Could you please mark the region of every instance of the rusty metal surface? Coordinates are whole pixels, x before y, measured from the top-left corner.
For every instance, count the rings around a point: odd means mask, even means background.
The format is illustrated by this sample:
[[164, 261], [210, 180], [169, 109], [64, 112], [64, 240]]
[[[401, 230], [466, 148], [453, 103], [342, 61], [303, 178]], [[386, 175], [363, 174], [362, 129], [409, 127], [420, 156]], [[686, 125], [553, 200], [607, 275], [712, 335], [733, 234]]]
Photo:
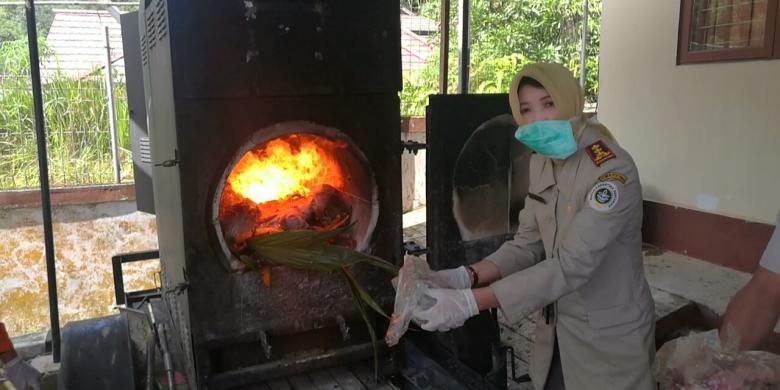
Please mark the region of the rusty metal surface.
[[394, 93], [400, 89], [401, 83], [399, 2], [395, 1], [375, 1], [353, 0], [330, 1], [316, 0], [178, 1], [168, 0], [169, 30], [172, 41], [172, 62], [174, 71], [174, 84], [177, 98], [229, 98], [255, 96], [281, 96]]
[[233, 389], [240, 386], [244, 386], [265, 381], [313, 372], [318, 370], [336, 365], [342, 365], [370, 358], [372, 354], [372, 345], [368, 343], [348, 347], [302, 358], [280, 360], [261, 365], [252, 366], [216, 375], [210, 379], [209, 389]]

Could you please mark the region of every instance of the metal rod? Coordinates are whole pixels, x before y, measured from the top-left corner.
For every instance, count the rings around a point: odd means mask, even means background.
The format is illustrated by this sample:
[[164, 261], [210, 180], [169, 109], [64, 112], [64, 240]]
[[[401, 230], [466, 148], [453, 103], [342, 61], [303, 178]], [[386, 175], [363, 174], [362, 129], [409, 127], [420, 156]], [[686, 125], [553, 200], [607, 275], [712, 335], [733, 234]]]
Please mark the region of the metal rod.
[[147, 251], [142, 251], [125, 253], [112, 256], [112, 268], [116, 305], [128, 304], [127, 297], [125, 293], [123, 275], [122, 264], [126, 263], [150, 260], [153, 259], [159, 259], [159, 250], [151, 250]]
[[450, 0], [441, 0], [440, 27], [440, 58], [439, 81], [439, 87], [440, 93], [446, 95], [448, 92], [448, 73], [449, 51], [449, 38], [450, 26], [449, 22], [450, 14]]
[[152, 331], [147, 339], [146, 368], [146, 383], [145, 390], [154, 390], [155, 387], [153, 382], [154, 374], [155, 354], [156, 340]]
[[123, 277], [122, 262], [120, 257], [114, 256], [112, 259], [112, 269], [114, 286], [115, 294], [115, 301], [116, 305], [126, 304], [126, 299], [124, 291], [124, 284]]
[[459, 27], [460, 31], [459, 38], [459, 84], [458, 89], [460, 94], [468, 94], [470, 56], [469, 49], [469, 0], [459, 0]]
[[27, 0], [25, 11], [26, 15], [31, 82], [32, 88], [39, 171], [44, 237], [47, 277], [51, 332], [52, 336], [53, 360], [56, 364], [60, 362], [60, 333], [54, 246], [47, 155], [47, 142], [44, 118], [42, 96], [42, 86], [41, 82], [34, 0]]
[[[370, 358], [373, 352], [373, 345], [370, 341], [337, 349], [332, 349], [319, 354], [308, 355], [299, 358], [289, 357], [253, 366], [246, 367], [215, 374], [209, 378], [209, 388], [223, 389], [244, 386], [262, 381], [266, 381], [303, 372], [308, 372], [336, 365], [343, 365], [357, 361]], [[379, 346], [381, 355], [387, 354], [387, 348], [382, 342]]]
[[585, 89], [586, 65], [587, 55], [587, 45], [588, 33], [587, 29], [588, 21], [588, 0], [583, 0], [583, 9], [581, 42], [580, 63], [580, 83], [584, 93]]
[[106, 54], [105, 69], [104, 69], [106, 89], [108, 116], [109, 114], [109, 125], [112, 159], [112, 166], [115, 183], [121, 183], [121, 170], [116, 124], [116, 117], [114, 99], [114, 92], [112, 76], [112, 69], [111, 50], [109, 32], [109, 27], [105, 25], [105, 42]]
[[167, 341], [166, 328], [165, 324], [158, 324], [159, 333], [158, 332], [161, 354], [162, 352], [164, 366], [168, 383], [168, 390], [174, 390], [174, 369], [171, 355], [169, 350]]

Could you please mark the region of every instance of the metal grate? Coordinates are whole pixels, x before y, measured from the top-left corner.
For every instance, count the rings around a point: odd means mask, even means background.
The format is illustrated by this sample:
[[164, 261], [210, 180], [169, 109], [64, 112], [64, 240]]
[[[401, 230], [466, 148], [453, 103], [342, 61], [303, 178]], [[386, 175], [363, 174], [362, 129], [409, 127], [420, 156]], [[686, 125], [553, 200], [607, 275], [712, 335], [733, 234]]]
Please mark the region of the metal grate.
[[167, 6], [165, 1], [158, 1], [155, 9], [156, 21], [157, 25], [156, 32], [157, 41], [164, 39], [167, 35]]
[[148, 65], [148, 57], [149, 59], [148, 46], [145, 32], [141, 34], [141, 53], [142, 63], [144, 66]]
[[139, 140], [139, 156], [140, 162], [148, 164], [152, 164], [151, 152], [150, 139], [147, 137], [141, 137]]
[[691, 25], [689, 50], [694, 51], [713, 50], [758, 47], [763, 46], [767, 19], [767, 0], [693, 0], [693, 12]]
[[156, 23], [157, 19], [153, 10], [147, 8], [145, 17], [146, 19], [146, 35], [147, 39], [148, 49], [150, 51], [154, 48], [158, 40], [157, 36], [157, 32]]

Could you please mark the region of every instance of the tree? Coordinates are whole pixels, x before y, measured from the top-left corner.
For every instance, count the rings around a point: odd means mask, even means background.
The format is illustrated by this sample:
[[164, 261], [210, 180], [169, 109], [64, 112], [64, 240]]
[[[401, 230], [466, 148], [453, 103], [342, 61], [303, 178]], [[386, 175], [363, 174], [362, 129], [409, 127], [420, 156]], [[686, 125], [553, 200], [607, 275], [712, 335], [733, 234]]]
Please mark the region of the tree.
[[[578, 75], [581, 40], [582, 0], [470, 0], [470, 46], [471, 54], [469, 91], [473, 93], [506, 92], [512, 77], [524, 65], [531, 62], [560, 62]], [[421, 115], [427, 102], [427, 95], [438, 92], [438, 49], [434, 51], [425, 68], [418, 72], [404, 76], [404, 89], [401, 94], [403, 115]], [[598, 92], [598, 67], [600, 0], [588, 0], [589, 4], [587, 61], [586, 66], [586, 99], [591, 102], [596, 101]], [[451, 10], [451, 27], [448, 83], [450, 91], [454, 91], [457, 83], [457, 3], [453, 2]], [[419, 0], [425, 2], [418, 7], [423, 15], [436, 21], [439, 17], [440, 0]], [[437, 34], [431, 38], [431, 44], [437, 47], [439, 38]]]
[[23, 20], [19, 20], [11, 7], [0, 7], [0, 42], [12, 41], [20, 39], [25, 36], [26, 32]]
[[[24, 6], [9, 6], [0, 6], [0, 42], [12, 41], [15, 40], [26, 39], [27, 35], [26, 26], [26, 15]], [[53, 8], [50, 6], [36, 6], [36, 26], [39, 37], [45, 37], [53, 20], [54, 16]]]

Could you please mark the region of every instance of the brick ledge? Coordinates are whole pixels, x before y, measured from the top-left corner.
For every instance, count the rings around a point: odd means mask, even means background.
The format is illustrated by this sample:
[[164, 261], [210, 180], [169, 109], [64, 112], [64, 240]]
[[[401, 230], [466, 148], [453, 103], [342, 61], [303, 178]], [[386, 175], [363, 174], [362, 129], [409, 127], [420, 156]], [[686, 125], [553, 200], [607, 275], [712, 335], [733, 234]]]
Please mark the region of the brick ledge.
[[[135, 188], [134, 184], [123, 184], [119, 185], [110, 185], [77, 187], [55, 188], [51, 189], [51, 198], [52, 206], [103, 203], [110, 202], [135, 200]], [[40, 190], [24, 190], [0, 191], [0, 208], [33, 208], [41, 206], [41, 197]]]

